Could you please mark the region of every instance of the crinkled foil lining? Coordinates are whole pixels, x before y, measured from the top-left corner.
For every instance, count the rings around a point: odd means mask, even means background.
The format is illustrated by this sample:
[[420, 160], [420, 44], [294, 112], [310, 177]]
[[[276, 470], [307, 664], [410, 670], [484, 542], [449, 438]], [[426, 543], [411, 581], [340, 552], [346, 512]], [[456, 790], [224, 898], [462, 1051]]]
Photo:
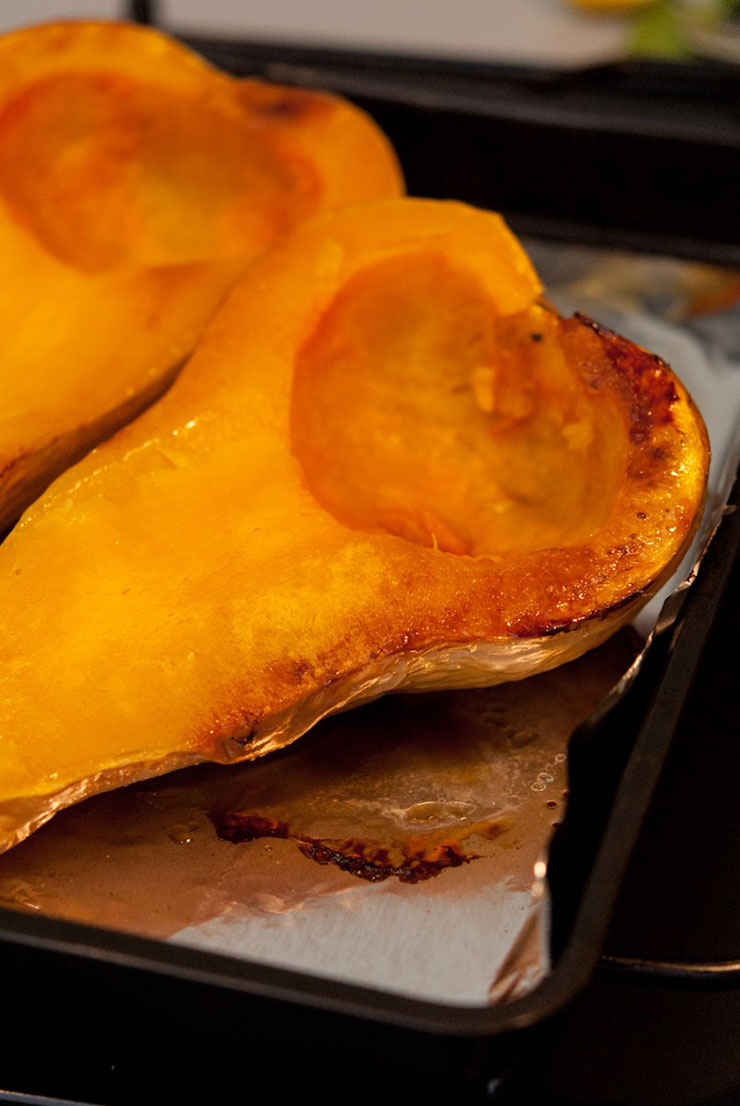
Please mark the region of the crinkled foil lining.
[[[397, 694], [323, 721], [295, 745], [256, 762], [226, 767], [201, 765], [96, 797], [59, 814], [24, 843], [0, 858], [0, 904], [178, 941], [255, 961], [314, 972], [327, 981], [338, 979], [444, 1003], [482, 1006], [525, 993], [547, 974], [549, 911], [545, 877], [548, 842], [566, 804], [568, 737], [614, 687], [625, 686], [640, 666], [644, 643], [659, 617], [670, 621], [723, 511], [740, 454], [740, 307], [723, 297], [734, 277], [690, 263], [534, 242], [526, 244], [559, 310], [583, 311], [668, 360], [692, 393], [708, 425], [713, 454], [706, 516], [682, 567], [632, 625], [579, 660], [531, 679], [487, 689]], [[404, 673], [380, 671], [368, 694], [397, 689]], [[468, 655], [463, 669], [490, 658]], [[323, 712], [315, 702], [308, 725]]]

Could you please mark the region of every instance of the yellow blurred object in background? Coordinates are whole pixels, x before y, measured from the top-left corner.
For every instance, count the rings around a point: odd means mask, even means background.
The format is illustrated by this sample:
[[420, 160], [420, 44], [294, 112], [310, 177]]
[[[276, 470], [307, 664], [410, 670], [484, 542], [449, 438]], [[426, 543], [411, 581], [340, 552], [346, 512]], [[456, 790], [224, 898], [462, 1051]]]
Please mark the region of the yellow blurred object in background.
[[628, 13], [641, 10], [652, 5], [656, 0], [569, 0], [572, 5], [584, 11], [609, 14]]

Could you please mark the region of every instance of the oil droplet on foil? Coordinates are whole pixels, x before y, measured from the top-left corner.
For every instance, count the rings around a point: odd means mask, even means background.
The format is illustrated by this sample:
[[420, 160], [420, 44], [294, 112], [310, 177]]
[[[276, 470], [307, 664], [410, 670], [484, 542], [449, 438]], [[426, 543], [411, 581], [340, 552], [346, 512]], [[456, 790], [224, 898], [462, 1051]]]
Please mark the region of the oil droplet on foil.
[[198, 822], [192, 822], [188, 824], [177, 824], [170, 826], [167, 831], [167, 835], [170, 840], [177, 844], [192, 844], [195, 838], [195, 835], [198, 829]]

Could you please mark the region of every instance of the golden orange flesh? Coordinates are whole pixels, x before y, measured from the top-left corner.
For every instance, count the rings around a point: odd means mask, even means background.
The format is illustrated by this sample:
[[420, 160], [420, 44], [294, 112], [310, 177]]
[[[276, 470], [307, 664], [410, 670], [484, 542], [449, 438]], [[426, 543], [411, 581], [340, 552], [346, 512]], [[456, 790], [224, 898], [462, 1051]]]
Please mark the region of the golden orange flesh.
[[[361, 111], [334, 97], [227, 77], [160, 32], [131, 24], [70, 22], [30, 28], [0, 37], [0, 527], [7, 526], [60, 470], [148, 404], [167, 387], [236, 276], [258, 253], [309, 216], [341, 206], [398, 195], [403, 190], [396, 160], [384, 135]], [[349, 173], [347, 157], [363, 164], [363, 173]]]
[[315, 496], [335, 515], [354, 528], [391, 533], [456, 554], [507, 554], [583, 540], [606, 521], [621, 480], [628, 432], [615, 405], [573, 374], [559, 335], [560, 321], [544, 308], [533, 306], [509, 316], [492, 315], [490, 299], [477, 280], [433, 254], [382, 262], [349, 281], [297, 360], [293, 418], [293, 442]]
[[309, 223], [253, 264], [236, 286], [171, 391], [140, 418], [58, 480], [0, 547], [0, 840], [10, 846], [64, 805], [88, 794], [202, 759], [226, 761], [259, 755], [295, 739], [323, 714], [394, 689], [484, 685], [529, 675], [579, 655], [629, 620], [681, 556], [700, 516], [708, 458], [704, 426], [679, 381], [659, 359], [581, 318], [562, 320], [540, 302], [541, 288], [528, 260], [499, 217], [457, 204], [400, 199], [347, 211]]

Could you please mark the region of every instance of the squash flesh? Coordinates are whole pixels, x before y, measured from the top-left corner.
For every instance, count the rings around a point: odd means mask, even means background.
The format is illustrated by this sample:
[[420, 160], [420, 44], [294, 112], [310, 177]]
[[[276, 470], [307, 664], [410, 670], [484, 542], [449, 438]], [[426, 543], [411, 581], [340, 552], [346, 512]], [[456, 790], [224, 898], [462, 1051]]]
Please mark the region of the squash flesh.
[[[83, 22], [35, 27], [0, 37], [0, 316], [4, 321], [0, 355], [0, 528], [7, 526], [58, 472], [137, 413], [166, 389], [231, 284], [254, 256], [310, 215], [347, 204], [398, 195], [403, 188], [395, 156], [378, 128], [358, 110], [333, 97], [226, 77], [159, 32], [133, 25]], [[364, 162], [367, 171], [351, 177], [343, 160], [348, 152]]]
[[[559, 320], [537, 304], [541, 289], [530, 264], [497, 217], [453, 204], [399, 200], [318, 220], [263, 257], [242, 278], [173, 388], [157, 405], [57, 481], [0, 548], [0, 674], [0, 841], [10, 846], [66, 803], [108, 787], [204, 759], [227, 761], [256, 755], [292, 741], [322, 715], [396, 687], [473, 686], [526, 676], [576, 656], [617, 629], [655, 589], [684, 549], [699, 515], [708, 458], [704, 428], [679, 383], [657, 359], [582, 320]], [[427, 287], [421, 275], [441, 255], [446, 276], [427, 308], [437, 319], [423, 334], [422, 355], [435, 383], [450, 376], [450, 358], [429, 358], [492, 316], [501, 353], [535, 345], [541, 362], [526, 363], [563, 416], [546, 414], [550, 399], [538, 396], [531, 409], [549, 430], [537, 434], [537, 462], [572, 465], [573, 413], [610, 440], [588, 466], [597, 488], [576, 495], [577, 503], [597, 502], [608, 483], [611, 497], [554, 546], [499, 530], [496, 511], [484, 514], [478, 539], [475, 498], [465, 521], [482, 552], [445, 551], [428, 530], [400, 534], [374, 513], [373, 493], [383, 470], [383, 403], [399, 391], [398, 374], [419, 334], [419, 302]], [[328, 403], [334, 384], [325, 374], [327, 336], [355, 344], [345, 372], [364, 395], [354, 355], [358, 343], [370, 345], [382, 391], [369, 417], [377, 441], [358, 517], [345, 517], [359, 493], [351, 481], [362, 452], [348, 454], [341, 417], [329, 411], [328, 440], [343, 481], [315, 490], [327, 467], [313, 427], [304, 443], [300, 428], [318, 391]], [[489, 443], [480, 430], [480, 384], [469, 371], [480, 363], [478, 337], [460, 368], [469, 390], [457, 437], [483, 441], [476, 466], [496, 465], [499, 427]], [[464, 479], [450, 499], [409, 504], [412, 521], [434, 508], [456, 533], [472, 483]], [[414, 371], [405, 434], [412, 441], [428, 405], [435, 421], [448, 405], [426, 396]], [[516, 397], [507, 400], [508, 433], [522, 433], [512, 448], [531, 449], [522, 405]], [[409, 300], [394, 322], [405, 338], [387, 334], [388, 309], [403, 284]], [[427, 453], [424, 432], [405, 495], [426, 490], [413, 471]], [[546, 338], [532, 344], [528, 328], [535, 317]], [[553, 518], [544, 481], [545, 525]], [[465, 451], [452, 458], [457, 473], [465, 466]]]
[[335, 515], [354, 528], [391, 533], [457, 554], [501, 554], [575, 542], [590, 536], [606, 519], [623, 478], [627, 431], [609, 394], [596, 393], [570, 370], [558, 340], [558, 320], [539, 305], [508, 317], [495, 316], [485, 291], [441, 258], [423, 254], [380, 264], [349, 284], [324, 318], [297, 362], [292, 417], [293, 444], [315, 496]]
[[301, 220], [316, 206], [321, 183], [309, 162], [280, 160], [259, 130], [242, 125], [236, 112], [227, 110], [218, 100], [165, 96], [163, 87], [102, 72], [61, 74], [33, 84], [8, 104], [0, 117], [0, 191], [16, 221], [33, 232], [50, 254], [85, 272], [100, 272], [116, 267], [184, 264], [216, 257], [243, 256], [245, 245], [257, 252]]

